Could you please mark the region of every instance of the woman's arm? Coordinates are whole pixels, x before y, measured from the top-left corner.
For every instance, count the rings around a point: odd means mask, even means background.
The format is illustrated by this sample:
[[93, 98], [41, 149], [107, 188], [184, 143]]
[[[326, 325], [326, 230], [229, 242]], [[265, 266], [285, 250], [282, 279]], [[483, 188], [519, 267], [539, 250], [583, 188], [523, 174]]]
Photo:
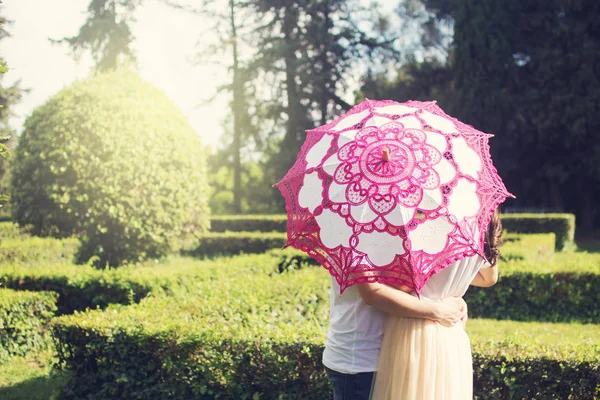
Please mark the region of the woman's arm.
[[498, 268], [497, 263], [494, 267], [481, 268], [471, 283], [471, 285], [481, 287], [490, 287], [496, 284], [498, 280]]
[[467, 308], [466, 304], [462, 298], [448, 298], [443, 300], [437, 301], [426, 299], [419, 299], [401, 290], [395, 289], [387, 285], [376, 283], [367, 283], [358, 285], [359, 292], [363, 300], [368, 304], [378, 309], [396, 316], [400, 316], [414, 318], [422, 318], [436, 321], [446, 326], [451, 326], [460, 321], [467, 315]]

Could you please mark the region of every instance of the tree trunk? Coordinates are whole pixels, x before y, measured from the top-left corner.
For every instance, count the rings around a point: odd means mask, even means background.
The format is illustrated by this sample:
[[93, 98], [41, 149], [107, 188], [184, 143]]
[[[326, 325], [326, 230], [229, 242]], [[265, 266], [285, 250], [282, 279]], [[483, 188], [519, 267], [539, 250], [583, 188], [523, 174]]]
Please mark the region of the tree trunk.
[[327, 116], [329, 100], [329, 92], [333, 90], [333, 81], [330, 79], [331, 75], [331, 66], [329, 62], [327, 52], [329, 48], [329, 34], [330, 12], [329, 1], [325, 0], [323, 8], [324, 17], [323, 26], [324, 24], [323, 34], [323, 49], [321, 55], [322, 71], [321, 71], [323, 78], [321, 89], [323, 93], [320, 106], [321, 116], [321, 125], [325, 125], [327, 122]]
[[286, 133], [283, 143], [283, 145], [292, 147], [283, 150], [291, 150], [300, 147], [297, 145], [302, 139], [302, 135], [300, 129], [300, 114], [301, 110], [296, 83], [297, 70], [296, 49], [296, 45], [293, 30], [297, 23], [297, 15], [294, 9], [294, 5], [291, 1], [284, 8], [283, 31], [284, 35], [285, 51], [284, 56], [286, 80], [287, 108], [288, 119]]
[[242, 100], [243, 93], [240, 78], [240, 74], [238, 62], [237, 37], [237, 31], [235, 21], [235, 5], [234, 0], [229, 0], [230, 12], [230, 19], [232, 38], [233, 74], [233, 98], [232, 109], [234, 117], [234, 137], [233, 141], [234, 163], [234, 167], [233, 210], [234, 214], [241, 214], [241, 122], [241, 117], [243, 101]]

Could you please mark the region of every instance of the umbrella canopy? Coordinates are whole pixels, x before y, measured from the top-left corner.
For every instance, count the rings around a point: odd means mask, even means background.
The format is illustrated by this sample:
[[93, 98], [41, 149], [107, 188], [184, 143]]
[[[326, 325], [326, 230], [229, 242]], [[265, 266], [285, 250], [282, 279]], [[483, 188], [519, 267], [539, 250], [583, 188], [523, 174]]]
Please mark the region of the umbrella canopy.
[[280, 182], [276, 184], [285, 198], [288, 217], [288, 239], [286, 245], [298, 248], [313, 257], [335, 277], [342, 291], [355, 283], [378, 282], [404, 286], [419, 292], [430, 276], [457, 260], [477, 254], [484, 256], [484, 236], [493, 211], [510, 195], [492, 163], [488, 142], [490, 136], [447, 115], [433, 102], [405, 102], [366, 100], [329, 124], [310, 130], [295, 163]]

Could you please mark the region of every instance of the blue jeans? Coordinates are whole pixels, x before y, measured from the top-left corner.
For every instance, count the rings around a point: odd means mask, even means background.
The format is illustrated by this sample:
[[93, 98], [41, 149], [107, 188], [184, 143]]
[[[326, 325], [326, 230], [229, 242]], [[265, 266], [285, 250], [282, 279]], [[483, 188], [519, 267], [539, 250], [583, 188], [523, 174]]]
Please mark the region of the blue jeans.
[[326, 371], [329, 379], [333, 386], [334, 390], [334, 395], [333, 400], [369, 400], [374, 374], [374, 372], [368, 372], [353, 374], [345, 374], [330, 369], [326, 367]]

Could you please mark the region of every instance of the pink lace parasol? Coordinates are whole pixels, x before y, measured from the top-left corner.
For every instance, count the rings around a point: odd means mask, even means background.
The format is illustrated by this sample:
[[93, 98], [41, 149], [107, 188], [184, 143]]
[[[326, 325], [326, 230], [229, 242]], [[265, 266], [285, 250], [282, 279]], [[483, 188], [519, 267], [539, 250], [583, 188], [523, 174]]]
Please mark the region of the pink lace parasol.
[[493, 211], [510, 195], [492, 163], [488, 142], [490, 136], [445, 114], [434, 102], [405, 102], [365, 100], [335, 121], [307, 132], [307, 137], [295, 163], [282, 180], [276, 184], [285, 198], [288, 217], [288, 239], [286, 244], [304, 251], [324, 266], [336, 279], [342, 291], [355, 283], [378, 282], [407, 286], [418, 293], [430, 276], [459, 259], [478, 254], [483, 255], [484, 236]]

